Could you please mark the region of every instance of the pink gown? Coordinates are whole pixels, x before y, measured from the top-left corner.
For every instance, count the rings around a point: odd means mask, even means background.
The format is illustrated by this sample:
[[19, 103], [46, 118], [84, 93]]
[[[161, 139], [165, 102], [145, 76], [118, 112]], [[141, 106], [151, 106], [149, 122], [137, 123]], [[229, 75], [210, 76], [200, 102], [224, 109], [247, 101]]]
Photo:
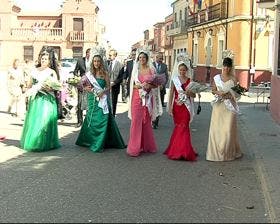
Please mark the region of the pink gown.
[[[173, 104], [173, 118], [175, 127], [171, 136], [169, 144], [167, 148], [164, 153], [165, 154], [166, 154], [169, 159], [178, 160], [182, 159], [183, 160], [195, 161], [197, 156], [197, 154], [193, 148], [191, 141], [190, 130], [190, 114], [188, 110], [184, 104], [182, 105], [178, 105], [175, 101]], [[190, 81], [189, 79], [183, 84], [182, 88], [185, 90]], [[175, 93], [175, 97], [174, 100], [176, 101], [178, 97], [178, 93], [176, 89], [174, 88]]]
[[[142, 106], [142, 101], [139, 95], [139, 89], [133, 89], [131, 105], [131, 115], [132, 119], [131, 120], [130, 135], [127, 150], [127, 154], [131, 156], [138, 156], [142, 152], [149, 152], [153, 153], [157, 151], [157, 147], [154, 136], [151, 124], [151, 116], [149, 113], [147, 106]], [[153, 75], [151, 71], [147, 74], [139, 74], [138, 78], [141, 83], [150, 81], [153, 79]]]

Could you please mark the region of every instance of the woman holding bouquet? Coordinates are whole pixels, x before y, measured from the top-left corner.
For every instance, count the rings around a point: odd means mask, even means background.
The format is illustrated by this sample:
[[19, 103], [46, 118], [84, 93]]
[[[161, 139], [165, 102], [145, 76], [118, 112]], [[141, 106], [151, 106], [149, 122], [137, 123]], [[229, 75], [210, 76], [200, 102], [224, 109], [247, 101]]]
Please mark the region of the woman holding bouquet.
[[59, 148], [60, 144], [58, 138], [58, 128], [57, 121], [58, 117], [57, 112], [57, 105], [55, 95], [55, 91], [60, 89], [60, 85], [58, 81], [57, 65], [53, 48], [47, 47], [43, 47], [39, 55], [38, 64], [35, 69], [31, 71], [32, 83], [31, 82], [32, 87], [26, 92], [26, 96], [30, 96], [27, 113], [25, 119], [22, 133], [20, 141], [20, 147], [26, 151], [39, 152]]
[[194, 92], [188, 89], [191, 81], [189, 76], [191, 68], [187, 62], [187, 55], [178, 55], [175, 63], [173, 67], [173, 71], [171, 79], [169, 98], [167, 108], [168, 112], [173, 118], [174, 124], [175, 126], [168, 146], [164, 153], [169, 159], [176, 160], [181, 160], [196, 161], [197, 154], [194, 149], [191, 142], [190, 125], [194, 115], [194, 108], [193, 99], [196, 95]]
[[82, 78], [78, 88], [85, 90], [87, 93], [88, 106], [87, 113], [77, 140], [76, 141], [76, 145], [87, 147], [94, 152], [101, 152], [107, 148], [115, 148], [122, 149], [126, 147], [126, 146], [120, 133], [114, 118], [110, 104], [110, 96], [109, 92], [110, 88], [110, 79], [108, 74], [104, 66], [104, 62], [102, 58], [102, 54], [97, 52], [96, 54], [93, 50], [92, 54], [93, 56], [90, 68], [90, 71], [85, 74]]
[[206, 155], [206, 160], [213, 161], [230, 161], [241, 157], [242, 155], [240, 148], [238, 137], [236, 116], [239, 112], [237, 102], [234, 91], [232, 89], [236, 83], [236, 79], [234, 75], [233, 60], [227, 56], [223, 61], [223, 65], [222, 74], [218, 74], [214, 77], [214, 81], [212, 87], [212, 92], [215, 96], [215, 99], [212, 103], [212, 112], [209, 133], [208, 145]]
[[[127, 154], [134, 157], [139, 156], [141, 152], [151, 152], [153, 153], [157, 151], [157, 146], [155, 141], [152, 127], [151, 122], [158, 116], [162, 114], [162, 106], [160, 100], [156, 100], [160, 98], [160, 94], [158, 85], [153, 83], [156, 73], [155, 69], [152, 64], [149, 57], [148, 52], [144, 51], [140, 51], [134, 64], [130, 84], [130, 96], [129, 104], [128, 117], [131, 119], [130, 134], [127, 150]], [[157, 93], [159, 97], [155, 97]]]

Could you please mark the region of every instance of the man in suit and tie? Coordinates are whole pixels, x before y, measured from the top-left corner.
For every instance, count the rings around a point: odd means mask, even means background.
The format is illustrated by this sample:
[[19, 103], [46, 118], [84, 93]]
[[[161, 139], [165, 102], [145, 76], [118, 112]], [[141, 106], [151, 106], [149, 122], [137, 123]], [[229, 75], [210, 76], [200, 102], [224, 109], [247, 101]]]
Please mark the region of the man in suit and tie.
[[112, 110], [114, 117], [116, 114], [116, 110], [118, 98], [118, 96], [120, 92], [120, 85], [123, 79], [123, 75], [121, 71], [121, 70], [123, 66], [121, 62], [116, 59], [117, 55], [117, 51], [115, 49], [111, 49], [109, 52], [109, 57], [108, 64], [109, 74], [111, 85], [111, 92], [112, 106]]
[[[156, 58], [154, 62], [153, 61], [153, 66], [156, 68], [157, 74], [165, 74], [166, 80], [166, 82], [160, 86], [160, 98], [162, 105], [162, 107], [165, 107], [164, 101], [164, 97], [166, 93], [166, 85], [168, 81], [169, 78], [167, 65], [164, 63], [163, 62], [163, 54], [159, 52], [159, 53], [156, 54]], [[159, 115], [152, 123], [153, 128], [156, 129], [158, 128], [159, 119]]]
[[129, 96], [130, 92], [130, 84], [131, 74], [133, 69], [133, 65], [136, 57], [136, 49], [132, 49], [129, 57], [131, 59], [127, 60], [125, 73], [124, 76], [125, 81], [126, 79], [127, 87], [127, 97]]
[[[90, 70], [90, 53], [91, 49], [89, 47], [86, 51], [86, 53], [85, 57], [79, 58], [75, 67], [74, 71], [74, 75], [82, 77], [87, 72]], [[84, 95], [86, 94], [85, 92], [78, 90], [78, 95], [77, 114], [77, 123], [76, 127], [80, 127], [82, 125], [83, 121], [83, 111], [82, 104], [84, 104], [83, 99], [85, 99]]]

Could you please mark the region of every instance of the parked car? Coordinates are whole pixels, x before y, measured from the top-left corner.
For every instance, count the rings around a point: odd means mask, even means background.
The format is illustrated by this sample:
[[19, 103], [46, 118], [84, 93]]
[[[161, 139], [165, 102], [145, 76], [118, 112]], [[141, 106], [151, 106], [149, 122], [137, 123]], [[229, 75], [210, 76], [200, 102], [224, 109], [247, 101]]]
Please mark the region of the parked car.
[[61, 61], [60, 66], [60, 79], [63, 81], [69, 80], [67, 79], [74, 76], [73, 70], [74, 72], [75, 66], [77, 64], [75, 64], [71, 62], [65, 61]]
[[75, 58], [64, 58], [60, 60], [62, 61], [60, 62], [69, 62], [75, 65], [76, 65], [77, 61], [77, 59]]

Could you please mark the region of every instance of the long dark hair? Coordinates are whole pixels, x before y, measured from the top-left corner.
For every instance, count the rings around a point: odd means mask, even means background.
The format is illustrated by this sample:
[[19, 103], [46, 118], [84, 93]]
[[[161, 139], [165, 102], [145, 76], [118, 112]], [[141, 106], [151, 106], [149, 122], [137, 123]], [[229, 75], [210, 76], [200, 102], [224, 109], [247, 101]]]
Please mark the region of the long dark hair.
[[104, 62], [101, 56], [99, 55], [94, 55], [91, 62], [91, 66], [90, 70], [92, 74], [96, 75], [97, 71], [95, 67], [94, 66], [94, 58], [99, 58], [101, 63], [100, 69], [101, 73], [105, 75], [106, 74], [106, 70], [104, 64]]
[[41, 67], [41, 60], [42, 56], [47, 55], [48, 55], [49, 59], [49, 67], [55, 71], [57, 75], [58, 80], [60, 80], [60, 77], [58, 67], [58, 63], [55, 52], [54, 48], [53, 48], [49, 46], [43, 46], [41, 50], [40, 51], [38, 58], [38, 65], [37, 63], [36, 67]]

